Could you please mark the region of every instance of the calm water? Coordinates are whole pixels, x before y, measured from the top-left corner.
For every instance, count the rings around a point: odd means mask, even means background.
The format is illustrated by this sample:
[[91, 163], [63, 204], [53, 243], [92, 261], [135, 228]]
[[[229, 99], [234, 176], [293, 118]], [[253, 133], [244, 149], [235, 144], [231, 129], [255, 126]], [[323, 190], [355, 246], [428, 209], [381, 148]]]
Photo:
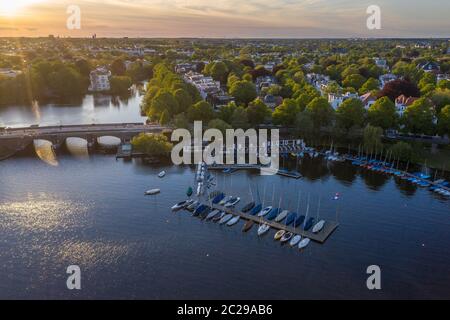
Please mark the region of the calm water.
[[[124, 298], [241, 299], [363, 298], [450, 298], [450, 204], [425, 190], [398, 183], [392, 178], [363, 172], [344, 164], [327, 165], [324, 161], [306, 162], [299, 169], [307, 177], [301, 181], [278, 177], [263, 177], [242, 172], [231, 175], [217, 174], [218, 188], [229, 193], [241, 195], [244, 203], [249, 201], [249, 183], [263, 195], [266, 188], [266, 204], [272, 200], [272, 186], [276, 187], [275, 202], [283, 195], [283, 207], [296, 210], [298, 192], [302, 191], [300, 211], [305, 212], [307, 193], [311, 198], [311, 213], [316, 215], [319, 196], [322, 200], [320, 217], [335, 220], [338, 205], [340, 226], [324, 245], [313, 243], [302, 253], [273, 241], [273, 232], [259, 239], [254, 228], [247, 235], [241, 232], [242, 222], [233, 227], [222, 226], [209, 222], [203, 222], [185, 212], [172, 213], [168, 207], [185, 198], [186, 188], [193, 184], [194, 171], [187, 167], [152, 167], [136, 162], [117, 161], [111, 156], [95, 155], [83, 161], [66, 155], [59, 157], [59, 167], [52, 167], [32, 156], [16, 157], [0, 163], [0, 298]], [[366, 267], [374, 263], [382, 268], [382, 291], [372, 293], [366, 289]], [[66, 267], [73, 264], [80, 265], [82, 272], [82, 291], [76, 292], [66, 290]], [[154, 197], [143, 197], [144, 190], [159, 187], [163, 193]], [[155, 176], [163, 168], [169, 173], [163, 180]], [[339, 202], [330, 200], [337, 191], [343, 195]]]
[[128, 98], [121, 98], [104, 95], [86, 95], [82, 100], [64, 104], [58, 103], [37, 104], [33, 106], [0, 106], [0, 126], [17, 127], [21, 127], [33, 125], [49, 126], [50, 125], [59, 125], [105, 123], [144, 122], [146, 118], [140, 116], [140, 104], [142, 100], [142, 96], [136, 88]]

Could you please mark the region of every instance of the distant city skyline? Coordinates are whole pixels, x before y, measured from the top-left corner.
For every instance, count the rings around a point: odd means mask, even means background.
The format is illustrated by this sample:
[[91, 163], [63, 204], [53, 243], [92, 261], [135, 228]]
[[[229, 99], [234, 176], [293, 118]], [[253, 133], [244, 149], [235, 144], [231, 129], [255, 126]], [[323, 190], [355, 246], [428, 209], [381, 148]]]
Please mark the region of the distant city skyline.
[[[1, 0], [0, 5], [0, 37], [31, 36], [45, 36], [51, 34], [56, 36], [87, 37], [95, 33], [99, 37], [150, 37], [229, 38], [304, 38], [389, 37], [402, 38], [415, 37], [426, 38], [430, 37], [441, 38], [450, 37], [450, 0], [435, 0], [427, 2], [415, 0], [380, 0], [376, 1], [322, 0], [221, 0], [214, 1], [198, 0], [19, 0], [9, 1]], [[367, 7], [371, 5], [377, 5], [381, 8], [382, 30], [370, 30], [366, 28]], [[68, 16], [66, 12], [68, 5], [77, 5], [81, 10], [81, 30], [70, 30], [65, 26]]]

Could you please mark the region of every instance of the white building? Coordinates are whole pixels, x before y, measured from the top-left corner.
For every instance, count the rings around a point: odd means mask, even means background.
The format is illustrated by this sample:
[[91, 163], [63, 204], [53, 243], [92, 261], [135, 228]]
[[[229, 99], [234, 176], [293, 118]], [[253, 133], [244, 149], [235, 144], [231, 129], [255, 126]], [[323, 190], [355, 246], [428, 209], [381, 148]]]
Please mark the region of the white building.
[[418, 98], [412, 97], [407, 97], [404, 95], [400, 95], [402, 96], [397, 97], [395, 101], [396, 111], [397, 109], [397, 113], [401, 118], [408, 106], [412, 105]]
[[221, 85], [219, 81], [214, 81], [213, 77], [206, 77], [200, 73], [196, 73], [191, 71], [184, 75], [184, 80], [189, 83], [195, 86], [204, 100], [208, 97], [208, 95], [219, 93], [221, 92]]
[[384, 59], [378, 58], [374, 58], [374, 61], [376, 65], [377, 66], [383, 69], [387, 70], [389, 68], [386, 60]]
[[334, 110], [335, 110], [346, 100], [352, 98], [359, 98], [358, 94], [354, 93], [346, 92], [348, 93], [342, 94], [329, 93], [328, 96], [328, 101]]
[[366, 110], [367, 110], [376, 102], [377, 98], [377, 97], [370, 92], [367, 93], [359, 97], [360, 99], [363, 103]]
[[385, 88], [383, 87], [389, 82], [396, 80], [398, 77], [396, 75], [392, 74], [383, 74], [385, 75], [381, 75], [379, 78], [381, 88]]
[[306, 79], [308, 83], [314, 86], [318, 91], [322, 91], [322, 89], [328, 85], [330, 81], [330, 78], [331, 77], [320, 74], [310, 73], [306, 75]]
[[110, 89], [110, 82], [111, 72], [105, 67], [98, 67], [98, 68], [90, 72], [90, 82], [89, 91], [96, 92], [109, 91]]

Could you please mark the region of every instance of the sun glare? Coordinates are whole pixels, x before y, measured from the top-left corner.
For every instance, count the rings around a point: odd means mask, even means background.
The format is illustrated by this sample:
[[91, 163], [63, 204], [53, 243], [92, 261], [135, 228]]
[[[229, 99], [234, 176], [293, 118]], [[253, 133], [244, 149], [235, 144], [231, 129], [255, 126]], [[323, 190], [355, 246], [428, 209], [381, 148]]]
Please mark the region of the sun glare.
[[38, 2], [40, 0], [0, 0], [0, 15], [7, 16], [13, 16], [18, 14], [22, 8], [23, 8], [31, 4]]

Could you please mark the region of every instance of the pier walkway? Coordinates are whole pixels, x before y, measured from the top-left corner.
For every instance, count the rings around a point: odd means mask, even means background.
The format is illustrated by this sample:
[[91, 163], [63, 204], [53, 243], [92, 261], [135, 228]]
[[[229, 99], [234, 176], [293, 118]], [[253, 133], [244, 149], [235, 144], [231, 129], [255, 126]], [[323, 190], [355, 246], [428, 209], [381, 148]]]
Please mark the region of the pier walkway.
[[226, 208], [222, 206], [213, 204], [212, 206], [208, 203], [204, 203], [204, 205], [212, 207], [214, 209], [224, 211], [229, 214], [238, 215], [245, 220], [250, 220], [254, 221], [256, 225], [263, 223], [268, 225], [272, 228], [276, 230], [284, 230], [292, 233], [295, 235], [301, 235], [302, 237], [311, 239], [311, 240], [322, 244], [326, 242], [326, 241], [337, 228], [340, 225], [336, 222], [326, 221], [325, 225], [321, 232], [316, 234], [309, 231], [305, 231], [300, 228], [295, 228], [291, 226], [287, 226], [281, 223], [264, 219], [264, 217], [253, 216], [232, 208]]

